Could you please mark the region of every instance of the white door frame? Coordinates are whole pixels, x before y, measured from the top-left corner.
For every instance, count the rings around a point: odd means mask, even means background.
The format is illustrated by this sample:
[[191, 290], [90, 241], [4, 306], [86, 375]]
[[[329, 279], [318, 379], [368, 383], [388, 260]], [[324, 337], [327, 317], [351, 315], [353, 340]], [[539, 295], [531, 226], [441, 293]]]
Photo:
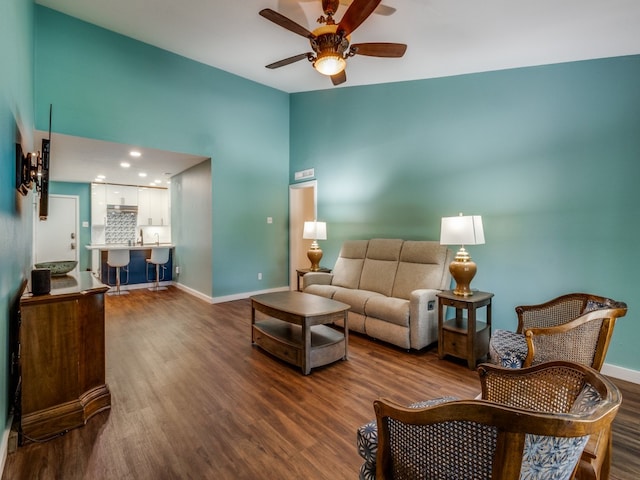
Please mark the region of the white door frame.
[[[80, 200], [78, 195], [49, 194], [49, 200], [50, 202], [52, 197], [65, 198], [71, 198], [75, 200], [75, 216], [76, 220], [75, 231], [76, 239], [75, 237], [76, 247], [74, 250], [75, 258], [73, 259], [79, 262], [80, 235], [79, 206]], [[32, 256], [35, 264], [37, 242], [36, 238], [37, 234], [37, 222], [41, 221], [38, 214], [39, 202], [39, 196], [34, 195], [33, 209], [34, 207], [33, 223]], [[79, 263], [71, 273], [80, 271], [80, 266]]]
[[[296, 269], [300, 267], [302, 252], [304, 252], [304, 259], [306, 259], [306, 252], [310, 246], [311, 240], [304, 240], [302, 237], [302, 230], [304, 221], [315, 220], [317, 217], [317, 180], [303, 182], [289, 185], [289, 283], [291, 291], [297, 289], [297, 274]], [[309, 189], [313, 189], [312, 195], [303, 195], [303, 189]], [[308, 266], [309, 261], [305, 260], [304, 265]], [[311, 205], [309, 202], [311, 196]]]

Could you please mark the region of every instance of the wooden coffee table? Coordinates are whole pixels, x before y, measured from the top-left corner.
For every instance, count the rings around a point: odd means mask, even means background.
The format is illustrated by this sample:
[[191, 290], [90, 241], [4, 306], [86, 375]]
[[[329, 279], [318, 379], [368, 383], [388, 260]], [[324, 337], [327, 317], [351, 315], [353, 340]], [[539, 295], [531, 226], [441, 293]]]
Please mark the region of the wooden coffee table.
[[[349, 305], [320, 296], [294, 291], [285, 291], [252, 296], [252, 342], [278, 358], [300, 367], [305, 375], [309, 374], [312, 368], [328, 364], [348, 357], [348, 315]], [[340, 331], [325, 325], [341, 319], [344, 321], [344, 329]], [[261, 312], [269, 317], [256, 322], [256, 311]]]

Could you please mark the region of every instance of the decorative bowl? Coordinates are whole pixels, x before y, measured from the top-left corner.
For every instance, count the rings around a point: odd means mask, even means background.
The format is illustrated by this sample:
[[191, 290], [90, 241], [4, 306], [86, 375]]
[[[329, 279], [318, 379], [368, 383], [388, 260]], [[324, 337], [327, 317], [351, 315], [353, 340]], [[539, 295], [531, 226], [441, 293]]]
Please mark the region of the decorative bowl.
[[45, 268], [50, 270], [52, 276], [58, 276], [65, 275], [75, 268], [78, 262], [74, 260], [70, 260], [68, 261], [62, 261], [44, 262], [35, 264], [35, 268]]

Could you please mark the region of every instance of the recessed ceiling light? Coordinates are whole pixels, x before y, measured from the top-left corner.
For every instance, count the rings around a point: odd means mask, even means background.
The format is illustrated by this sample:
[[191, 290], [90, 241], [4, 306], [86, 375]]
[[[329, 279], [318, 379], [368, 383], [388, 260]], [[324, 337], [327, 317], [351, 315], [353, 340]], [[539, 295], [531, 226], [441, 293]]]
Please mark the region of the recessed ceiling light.
[[140, 172], [137, 174], [141, 177], [146, 177], [147, 175], [148, 174], [144, 172]]
[[132, 151], [130, 151], [130, 156], [135, 157], [137, 157], [136, 158], [141, 156], [141, 152], [134, 150]]
[[97, 177], [93, 180], [96, 182], [103, 182], [104, 180], [104, 178]]
[[154, 181], [155, 184], [159, 184], [162, 183], [162, 180], [157, 179], [155, 180]]
[[123, 168], [129, 168], [131, 166], [130, 163], [124, 161], [120, 163], [120, 166]]

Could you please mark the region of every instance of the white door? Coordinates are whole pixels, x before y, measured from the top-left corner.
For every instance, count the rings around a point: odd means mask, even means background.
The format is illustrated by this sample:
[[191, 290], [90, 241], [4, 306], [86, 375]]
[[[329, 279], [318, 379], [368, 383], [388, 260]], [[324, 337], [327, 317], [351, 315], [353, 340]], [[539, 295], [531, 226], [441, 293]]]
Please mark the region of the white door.
[[[78, 260], [78, 219], [79, 215], [78, 208], [79, 200], [77, 196], [49, 195], [49, 214], [46, 220], [39, 220], [36, 214], [34, 233], [35, 238], [34, 245], [34, 253], [35, 263], [68, 260]], [[79, 267], [75, 268], [71, 273], [76, 273]]]

